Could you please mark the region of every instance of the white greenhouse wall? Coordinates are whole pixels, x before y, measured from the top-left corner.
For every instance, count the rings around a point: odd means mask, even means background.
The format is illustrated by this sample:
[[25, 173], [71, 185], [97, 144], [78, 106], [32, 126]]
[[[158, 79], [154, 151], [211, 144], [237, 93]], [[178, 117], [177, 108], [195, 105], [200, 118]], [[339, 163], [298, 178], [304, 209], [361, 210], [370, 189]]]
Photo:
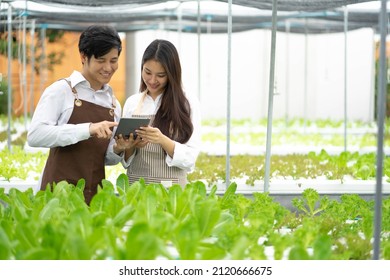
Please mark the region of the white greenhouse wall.
[[[307, 35], [277, 32], [276, 47], [275, 71], [276, 95], [274, 95], [273, 118], [305, 118], [310, 120], [321, 119], [344, 120], [345, 77], [344, 56], [345, 37], [343, 33]], [[232, 119], [250, 118], [255, 119], [268, 117], [268, 89], [270, 61], [271, 32], [266, 30], [254, 30], [232, 34], [231, 63], [231, 115]], [[370, 28], [347, 32], [347, 120], [373, 121], [374, 117], [374, 34]], [[201, 102], [203, 119], [218, 118], [225, 118], [227, 114], [228, 38], [227, 34], [201, 34], [200, 39], [201, 74], [200, 81], [201, 89], [199, 98]], [[135, 68], [131, 73], [136, 76], [132, 94], [137, 91], [139, 81], [141, 57], [146, 46], [156, 38], [168, 39], [178, 47], [182, 63], [183, 83], [188, 93], [198, 95], [198, 35], [156, 30], [138, 32], [134, 34], [135, 46]]]

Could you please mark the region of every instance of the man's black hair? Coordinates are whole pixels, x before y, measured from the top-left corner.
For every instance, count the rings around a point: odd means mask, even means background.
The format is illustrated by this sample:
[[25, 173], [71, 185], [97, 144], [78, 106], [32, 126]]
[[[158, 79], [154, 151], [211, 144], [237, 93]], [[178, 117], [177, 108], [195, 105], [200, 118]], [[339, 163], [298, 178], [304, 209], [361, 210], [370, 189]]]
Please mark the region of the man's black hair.
[[96, 58], [103, 56], [109, 52], [115, 47], [118, 51], [119, 55], [122, 49], [122, 45], [121, 40], [117, 31], [113, 27], [104, 25], [92, 25], [82, 32], [80, 37], [78, 46], [79, 48], [79, 52], [87, 56], [89, 60], [93, 56]]

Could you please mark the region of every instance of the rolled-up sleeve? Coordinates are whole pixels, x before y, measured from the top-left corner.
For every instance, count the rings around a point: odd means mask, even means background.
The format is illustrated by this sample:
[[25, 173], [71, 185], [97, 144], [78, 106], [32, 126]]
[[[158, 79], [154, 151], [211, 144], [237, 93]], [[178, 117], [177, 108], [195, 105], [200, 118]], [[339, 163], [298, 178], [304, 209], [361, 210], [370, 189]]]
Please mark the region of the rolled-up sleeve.
[[137, 150], [135, 150], [133, 154], [127, 159], [127, 162], [124, 157], [123, 157], [121, 161], [122, 165], [125, 169], [129, 167], [135, 156], [137, 152]]
[[168, 166], [174, 166], [190, 172], [194, 171], [196, 161], [200, 151], [201, 145], [201, 121], [199, 101], [193, 97], [194, 98], [189, 99], [191, 107], [191, 117], [194, 129], [191, 137], [188, 142], [183, 144], [176, 142], [175, 143], [174, 153], [173, 157], [166, 155], [166, 162]]
[[70, 145], [89, 138], [89, 123], [73, 124], [66, 124], [73, 109], [73, 96], [68, 96], [64, 93], [65, 88], [58, 82], [46, 89], [41, 98], [34, 113], [28, 132], [27, 137], [28, 144], [33, 147], [44, 147], [49, 148]]
[[[107, 153], [105, 159], [105, 164], [108, 165], [115, 165], [122, 161], [123, 159], [123, 153], [119, 155], [114, 152], [113, 149], [113, 144], [110, 143], [109, 148], [108, 146]], [[115, 139], [114, 142], [115, 144]]]

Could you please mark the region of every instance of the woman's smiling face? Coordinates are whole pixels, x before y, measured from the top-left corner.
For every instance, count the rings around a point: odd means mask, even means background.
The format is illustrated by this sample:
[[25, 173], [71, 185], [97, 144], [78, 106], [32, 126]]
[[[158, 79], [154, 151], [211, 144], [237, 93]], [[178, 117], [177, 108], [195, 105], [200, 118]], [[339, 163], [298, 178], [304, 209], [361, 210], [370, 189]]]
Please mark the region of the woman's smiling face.
[[158, 61], [154, 60], [149, 60], [144, 63], [142, 70], [142, 78], [147, 87], [149, 94], [154, 98], [155, 98], [164, 91], [165, 88], [168, 82], [168, 79], [167, 74], [163, 66]]

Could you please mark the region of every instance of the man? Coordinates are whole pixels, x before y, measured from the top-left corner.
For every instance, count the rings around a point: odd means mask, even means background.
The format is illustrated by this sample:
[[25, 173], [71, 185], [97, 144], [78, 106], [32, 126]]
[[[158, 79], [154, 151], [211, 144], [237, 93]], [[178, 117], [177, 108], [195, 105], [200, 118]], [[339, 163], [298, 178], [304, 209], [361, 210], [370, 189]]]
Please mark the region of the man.
[[92, 25], [82, 32], [78, 44], [82, 66], [80, 71], [73, 71], [69, 78], [58, 80], [46, 88], [41, 97], [34, 113], [27, 137], [28, 144], [33, 147], [49, 147], [50, 151], [40, 182], [40, 189], [44, 190], [48, 186], [63, 180], [76, 185], [79, 179], [85, 179], [84, 197], [88, 204], [97, 191], [97, 187], [105, 177], [105, 165], [117, 164], [121, 159], [118, 153], [112, 131], [116, 125], [121, 115], [121, 107], [108, 83], [118, 67], [118, 62], [122, 47], [121, 40], [116, 30], [108, 26]]

